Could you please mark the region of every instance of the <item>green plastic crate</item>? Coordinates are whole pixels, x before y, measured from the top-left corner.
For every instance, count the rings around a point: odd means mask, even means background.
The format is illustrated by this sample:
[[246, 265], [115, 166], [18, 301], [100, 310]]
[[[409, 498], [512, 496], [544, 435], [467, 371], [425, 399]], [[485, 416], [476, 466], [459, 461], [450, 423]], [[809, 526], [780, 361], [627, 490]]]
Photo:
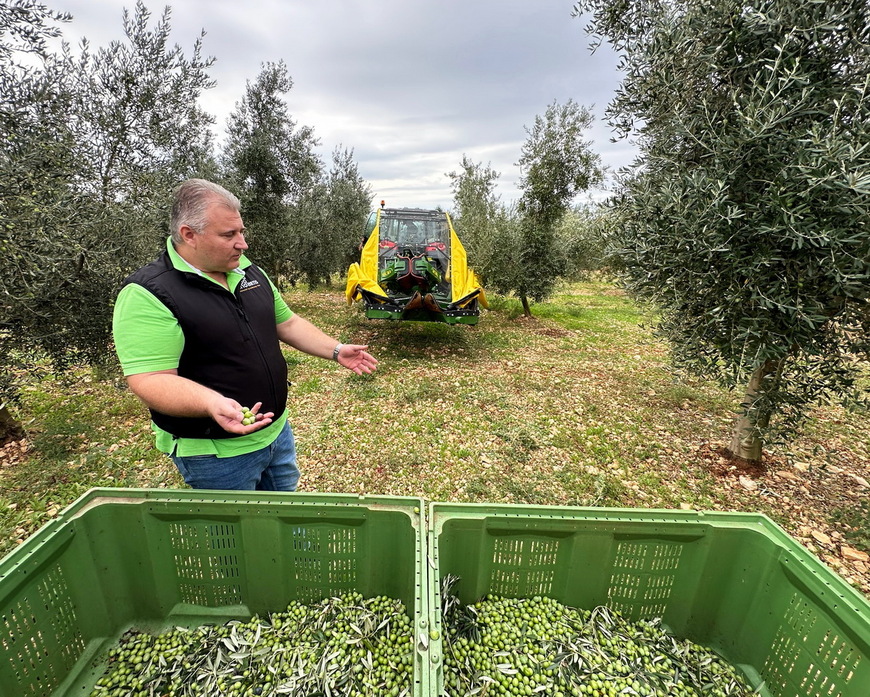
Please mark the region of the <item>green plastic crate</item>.
[[[660, 617], [674, 634], [711, 647], [744, 672], [751, 684], [769, 697], [870, 697], [870, 603], [764, 515], [503, 505], [431, 503], [429, 508], [427, 556], [433, 625], [440, 629], [440, 579], [448, 573], [461, 577], [454, 590], [463, 603], [473, 603], [489, 592], [509, 597], [548, 596], [564, 604], [586, 609], [605, 604], [633, 619]], [[442, 645], [440, 639], [429, 646], [434, 695], [443, 695]]]
[[419, 632], [414, 673], [414, 697], [443, 695], [442, 639], [431, 640], [428, 629], [440, 629], [440, 577], [448, 572], [462, 578], [456, 590], [465, 603], [491, 592], [518, 598], [541, 594], [583, 608], [607, 603], [631, 618], [662, 616], [672, 632], [715, 648], [770, 697], [868, 697], [870, 690], [870, 604], [763, 515], [433, 503], [424, 529], [422, 499], [397, 497], [106, 489], [91, 491], [0, 562], [0, 696], [85, 696], [104, 668], [105, 651], [129, 628], [157, 631], [176, 625], [193, 626], [282, 609], [291, 600], [312, 601], [347, 590], [402, 599]]
[[[102, 489], [89, 492], [0, 562], [0, 695], [10, 697], [87, 695], [105, 667], [106, 652], [128, 628], [157, 631], [176, 626], [194, 626], [283, 610], [291, 600], [313, 601], [352, 590], [367, 597], [381, 594], [402, 600], [415, 625], [425, 625], [431, 611], [425, 591], [422, 500], [404, 497], [155, 490]], [[431, 694], [426, 646], [417, 646], [413, 693], [416, 697]]]

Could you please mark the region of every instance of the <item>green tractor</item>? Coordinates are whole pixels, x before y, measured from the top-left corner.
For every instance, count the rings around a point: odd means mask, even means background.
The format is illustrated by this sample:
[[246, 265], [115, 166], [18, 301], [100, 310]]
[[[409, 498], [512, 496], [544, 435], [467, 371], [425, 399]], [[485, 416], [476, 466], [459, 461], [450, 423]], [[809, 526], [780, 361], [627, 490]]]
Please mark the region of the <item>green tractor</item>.
[[435, 210], [403, 208], [384, 208], [380, 208], [369, 216], [359, 263], [354, 263], [349, 267], [346, 291], [347, 302], [363, 301], [367, 318], [379, 319], [444, 322], [450, 324], [477, 324], [481, 307], [488, 307], [485, 294], [475, 273], [467, 264], [466, 254], [447, 213]]

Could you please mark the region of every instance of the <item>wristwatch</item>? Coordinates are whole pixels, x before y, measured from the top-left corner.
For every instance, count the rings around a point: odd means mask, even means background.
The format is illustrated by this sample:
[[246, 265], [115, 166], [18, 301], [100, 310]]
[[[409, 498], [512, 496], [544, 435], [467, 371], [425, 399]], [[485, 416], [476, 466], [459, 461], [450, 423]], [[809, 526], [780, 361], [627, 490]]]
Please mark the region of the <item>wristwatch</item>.
[[332, 360], [337, 361], [339, 353], [344, 345], [343, 343], [338, 343], [333, 350], [332, 355]]

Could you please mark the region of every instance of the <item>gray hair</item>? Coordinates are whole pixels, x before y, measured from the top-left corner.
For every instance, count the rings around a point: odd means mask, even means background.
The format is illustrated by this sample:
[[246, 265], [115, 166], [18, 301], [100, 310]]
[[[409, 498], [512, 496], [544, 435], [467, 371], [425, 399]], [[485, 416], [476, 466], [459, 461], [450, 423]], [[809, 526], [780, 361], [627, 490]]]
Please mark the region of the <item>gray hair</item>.
[[213, 203], [218, 202], [236, 211], [240, 210], [241, 205], [239, 200], [236, 196], [220, 185], [204, 179], [188, 179], [178, 186], [174, 192], [170, 216], [170, 232], [173, 243], [177, 245], [182, 243], [180, 232], [180, 227], [185, 225], [200, 233], [207, 223], [207, 209]]

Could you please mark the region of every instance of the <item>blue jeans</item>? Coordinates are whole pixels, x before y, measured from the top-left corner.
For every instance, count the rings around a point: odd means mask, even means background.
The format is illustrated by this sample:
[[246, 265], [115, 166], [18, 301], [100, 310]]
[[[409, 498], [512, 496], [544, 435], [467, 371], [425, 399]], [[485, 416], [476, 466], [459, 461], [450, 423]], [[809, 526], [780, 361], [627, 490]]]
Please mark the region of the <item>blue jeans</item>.
[[295, 442], [290, 424], [286, 423], [277, 439], [269, 446], [247, 454], [232, 457], [220, 458], [214, 455], [190, 456], [180, 457], [175, 455], [171, 456], [179, 471], [188, 485], [196, 489], [283, 491], [295, 491], [300, 475], [296, 462]]

